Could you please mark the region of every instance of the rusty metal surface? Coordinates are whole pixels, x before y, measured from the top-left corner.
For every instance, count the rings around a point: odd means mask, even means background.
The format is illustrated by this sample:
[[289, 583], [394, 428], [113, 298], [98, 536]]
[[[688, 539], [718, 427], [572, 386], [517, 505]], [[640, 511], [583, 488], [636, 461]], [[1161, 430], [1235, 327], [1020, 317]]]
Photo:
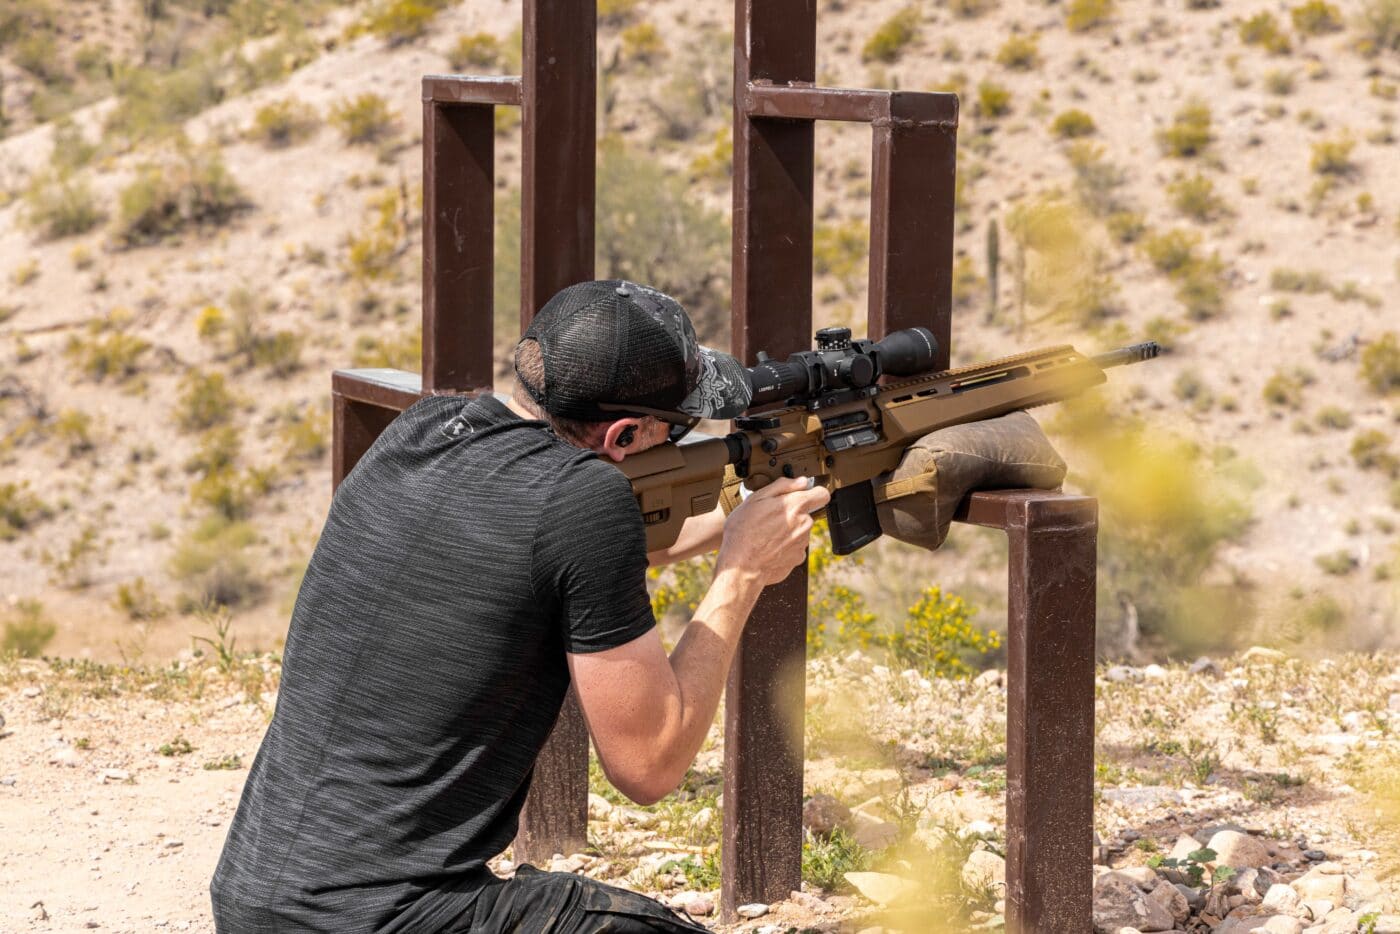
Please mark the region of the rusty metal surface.
[[536, 310], [558, 290], [572, 283], [593, 279], [595, 239], [596, 96], [596, 6], [593, 2], [525, 0], [523, 14], [524, 82], [523, 86], [521, 256], [521, 319], [523, 332]]
[[[929, 327], [939, 344], [935, 368], [947, 369], [950, 357], [956, 139], [956, 106], [952, 107], [953, 123], [926, 124], [892, 121], [876, 124], [872, 129], [872, 198], [870, 222], [868, 332], [875, 339], [894, 330], [916, 326]], [[950, 95], [901, 95], [898, 100], [912, 112], [940, 109]]]
[[[733, 219], [733, 352], [749, 364], [760, 349], [780, 357], [809, 347], [811, 339], [812, 219], [814, 126], [810, 121], [750, 119], [740, 95], [752, 80], [813, 81], [815, 66], [815, 0], [736, 0]], [[724, 808], [721, 915], [731, 921], [738, 904], [777, 901], [800, 886], [802, 775], [802, 672], [805, 655], [807, 574], [801, 566], [781, 585], [764, 590], [745, 630], [727, 685], [725, 719]], [[788, 703], [781, 702], [780, 679], [798, 674]]]
[[422, 100], [449, 104], [475, 104], [521, 106], [522, 101], [522, 82], [520, 76], [425, 75], [422, 80]]
[[[494, 107], [487, 105], [445, 105], [426, 99], [423, 105], [423, 147], [422, 358], [423, 390], [428, 393], [489, 388], [493, 382], [494, 208]], [[429, 80], [424, 79], [425, 97]]]
[[1094, 661], [1097, 504], [1092, 498], [1042, 491], [976, 493], [966, 508], [967, 522], [1006, 529], [1009, 548], [1006, 906], [1007, 931], [1018, 934], [1080, 934], [1091, 929], [1094, 701]]
[[370, 403], [358, 402], [338, 392], [333, 392], [333, 434], [335, 441], [332, 450], [332, 490], [336, 489], [379, 435], [398, 414], [398, 410]]
[[771, 118], [876, 123], [895, 121], [907, 125], [919, 125], [956, 129], [958, 114], [956, 95], [947, 93], [893, 91], [889, 90], [822, 87], [800, 82], [768, 83], [765, 78], [744, 87], [743, 106], [750, 115]]
[[[590, 0], [563, 2], [525, 0], [523, 7], [523, 87], [521, 263], [521, 327], [523, 331], [538, 308], [563, 286], [594, 278], [596, 119], [596, 5]], [[577, 705], [570, 700], [536, 765], [535, 777], [522, 814], [517, 844], [536, 858], [580, 850], [587, 839], [587, 732]]]

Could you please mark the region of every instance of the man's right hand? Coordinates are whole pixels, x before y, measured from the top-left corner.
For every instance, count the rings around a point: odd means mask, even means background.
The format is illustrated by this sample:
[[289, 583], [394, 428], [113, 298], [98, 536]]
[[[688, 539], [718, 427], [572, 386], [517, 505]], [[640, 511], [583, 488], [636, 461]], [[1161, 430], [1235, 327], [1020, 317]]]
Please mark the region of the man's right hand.
[[780, 583], [804, 559], [813, 522], [811, 514], [827, 505], [830, 492], [821, 486], [809, 488], [809, 479], [779, 478], [753, 493], [730, 514], [725, 524], [716, 569], [732, 568], [757, 575], [764, 586]]

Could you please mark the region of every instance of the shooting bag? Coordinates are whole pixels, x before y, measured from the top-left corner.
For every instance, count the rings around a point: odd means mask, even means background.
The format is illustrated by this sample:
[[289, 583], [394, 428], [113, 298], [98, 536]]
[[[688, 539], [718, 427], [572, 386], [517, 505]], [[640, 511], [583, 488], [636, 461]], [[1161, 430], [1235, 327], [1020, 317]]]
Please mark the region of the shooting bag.
[[875, 498], [882, 532], [898, 540], [931, 550], [937, 549], [945, 540], [955, 511], [966, 495], [977, 490], [1022, 488], [1055, 489], [1063, 482], [1067, 465], [1054, 449], [1034, 418], [1021, 410], [1001, 417], [949, 427], [924, 436], [908, 447], [897, 469], [874, 480]]

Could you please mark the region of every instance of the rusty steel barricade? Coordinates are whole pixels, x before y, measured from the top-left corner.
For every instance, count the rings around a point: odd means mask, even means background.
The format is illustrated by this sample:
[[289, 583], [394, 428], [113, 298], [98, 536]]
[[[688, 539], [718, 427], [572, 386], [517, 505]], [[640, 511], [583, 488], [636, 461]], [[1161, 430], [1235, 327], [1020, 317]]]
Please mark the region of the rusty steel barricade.
[[[593, 278], [596, 50], [594, 0], [523, 0], [524, 73], [518, 77], [426, 76], [423, 81], [423, 376], [389, 370], [344, 370], [333, 373], [334, 429], [333, 482], [337, 484], [394, 416], [423, 395], [481, 390], [493, 383], [494, 107], [523, 108], [521, 329], [544, 300], [564, 285]], [[761, 348], [777, 357], [808, 348], [811, 335], [814, 128], [817, 120], [865, 122], [873, 129], [868, 333], [873, 337], [918, 324], [934, 331], [946, 367], [950, 342], [957, 100], [952, 94], [815, 87], [816, 17], [813, 0], [736, 0], [734, 122], [732, 350], [749, 364]], [[1008, 535], [1007, 928], [1013, 932], [1082, 932], [1090, 927], [1096, 504], [1089, 498], [1042, 491], [975, 493], [959, 512], [960, 521], [1002, 529]], [[802, 672], [805, 656], [807, 572], [801, 567], [782, 584], [766, 589], [741, 640], [726, 690], [721, 914], [731, 920], [737, 904], [778, 901], [800, 886], [802, 778]], [[571, 693], [537, 767], [515, 844], [516, 861], [545, 859], [586, 845], [587, 733]]]

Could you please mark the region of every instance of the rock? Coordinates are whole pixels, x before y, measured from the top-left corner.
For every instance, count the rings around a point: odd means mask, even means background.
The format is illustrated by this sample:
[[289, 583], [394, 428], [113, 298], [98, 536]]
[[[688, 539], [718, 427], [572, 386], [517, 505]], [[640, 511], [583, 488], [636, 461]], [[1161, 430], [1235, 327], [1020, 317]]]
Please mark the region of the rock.
[[980, 673], [973, 681], [974, 685], [983, 688], [993, 688], [1000, 687], [1003, 677], [1001, 671], [997, 669], [989, 669]]
[[1389, 695], [1387, 707], [1389, 711], [1396, 712], [1400, 712], [1400, 691]]
[[1000, 887], [1000, 891], [1005, 891], [1006, 871], [1004, 858], [988, 850], [976, 849], [971, 852], [961, 871], [961, 875], [964, 885], [973, 889], [983, 888], [996, 885]]
[[1111, 682], [1135, 682], [1143, 680], [1142, 670], [1129, 666], [1120, 665], [1109, 668], [1104, 674], [1104, 678]]
[[1349, 909], [1342, 907], [1335, 909], [1326, 916], [1322, 924], [1313, 928], [1318, 934], [1354, 934], [1358, 931], [1359, 925], [1358, 919], [1355, 913]]
[[1258, 934], [1300, 934], [1303, 924], [1295, 918], [1281, 915], [1256, 915], [1247, 917], [1231, 917], [1215, 930], [1215, 934], [1244, 934], [1249, 931]]
[[1362, 732], [1370, 725], [1370, 721], [1367, 715], [1359, 711], [1350, 711], [1342, 715], [1340, 719], [1341, 726], [1348, 732]]
[[1155, 901], [1149, 901], [1130, 878], [1118, 872], [1108, 872], [1095, 879], [1093, 890], [1093, 920], [1095, 932], [1102, 934], [1119, 934], [1123, 928], [1134, 927], [1143, 932], [1172, 931], [1175, 922], [1170, 909]]
[[1247, 828], [1239, 824], [1231, 822], [1223, 822], [1204, 826], [1190, 835], [1203, 846], [1207, 845], [1212, 837], [1217, 833], [1228, 830], [1246, 834], [1250, 832]]
[[1150, 891], [1157, 887], [1159, 880], [1157, 875], [1151, 867], [1141, 866], [1135, 867], [1126, 867], [1115, 871], [1133, 880], [1135, 884], [1145, 891]]
[[901, 780], [897, 771], [891, 768], [862, 770], [854, 775], [845, 789], [847, 800], [863, 800], [870, 797], [898, 791], [901, 786]]
[[126, 770], [113, 768], [103, 769], [100, 774], [100, 778], [104, 783], [109, 782], [123, 782], [131, 780], [131, 773]]
[[878, 905], [888, 905], [902, 898], [914, 896], [920, 889], [919, 883], [891, 874], [874, 872], [851, 872], [844, 874], [844, 879], [862, 895]]
[[1167, 677], [1168, 672], [1163, 666], [1154, 663], [1146, 666], [1142, 669], [1142, 676], [1148, 680], [1161, 680]]
[[830, 794], [815, 794], [803, 804], [803, 825], [817, 835], [828, 835], [838, 828], [845, 829], [850, 828], [851, 810]]
[[693, 815], [688, 823], [691, 830], [702, 830], [710, 826], [714, 821], [716, 816], [715, 811], [712, 807], [706, 807], [702, 808]]
[[1255, 868], [1268, 865], [1271, 858], [1266, 847], [1258, 840], [1251, 836], [1234, 830], [1226, 830], [1214, 833], [1206, 847], [1217, 854], [1216, 863], [1238, 869]]
[[862, 813], [854, 816], [854, 827], [853, 836], [859, 844], [869, 850], [876, 851], [886, 849], [898, 840], [899, 830], [896, 825]]
[[1253, 646], [1245, 651], [1240, 657], [1241, 662], [1248, 664], [1276, 664], [1287, 660], [1288, 656], [1283, 652], [1275, 649], [1259, 646]]
[[[1373, 930], [1375, 934], [1400, 934], [1400, 915], [1394, 914], [1385, 914], [1376, 918]], [[1393, 706], [1396, 697], [1400, 695], [1392, 695], [1391, 702]]]
[[1308, 849], [1303, 851], [1303, 857], [1307, 860], [1313, 862], [1321, 862], [1326, 860], [1327, 855], [1324, 850], [1316, 849]]
[[1202, 848], [1201, 842], [1192, 836], [1181, 833], [1168, 855], [1171, 859], [1183, 860], [1190, 854]]
[[1320, 923], [1335, 907], [1332, 901], [1325, 899], [1303, 901], [1298, 910], [1300, 915], [1307, 920]]
[[590, 792], [587, 799], [588, 819], [606, 821], [613, 809], [613, 805], [600, 795]]
[[1216, 677], [1221, 677], [1222, 671], [1218, 664], [1208, 657], [1203, 656], [1199, 658], [1189, 666], [1188, 673], [1194, 675], [1210, 675]]
[[1204, 899], [1199, 890], [1193, 887], [1180, 883], [1172, 883], [1173, 885], [1186, 901], [1190, 911], [1198, 911], [1204, 904]]
[[1147, 894], [1147, 901], [1154, 902], [1169, 912], [1175, 925], [1179, 926], [1186, 921], [1190, 913], [1190, 906], [1186, 898], [1172, 883], [1161, 881]]
[[576, 853], [565, 857], [560, 855], [551, 860], [550, 871], [574, 874], [585, 868], [590, 862], [590, 858], [583, 854]]
[[0, 786], [10, 787], [15, 785], [17, 780], [16, 776], [10, 775], [0, 777]]
[[1228, 886], [1231, 893], [1243, 896], [1245, 904], [1259, 904], [1271, 885], [1271, 880], [1261, 873], [1269, 870], [1251, 869], [1245, 869], [1234, 876], [1229, 882]]
[[1302, 876], [1292, 882], [1292, 886], [1303, 901], [1329, 900], [1335, 904], [1344, 898], [1346, 891], [1346, 876], [1337, 873], [1320, 871], [1328, 863], [1322, 863], [1315, 866]]
[[825, 912], [830, 907], [821, 898], [809, 892], [793, 890], [790, 895], [788, 900], [801, 907], [814, 912]]
[[1103, 800], [1120, 804], [1128, 808], [1138, 810], [1149, 810], [1172, 804], [1180, 804], [1182, 800], [1180, 793], [1173, 789], [1163, 786], [1147, 786], [1136, 788], [1115, 788], [1105, 789], [1102, 793]]
[[761, 903], [751, 903], [736, 907], [735, 911], [738, 916], [750, 920], [756, 919], [767, 914], [769, 910], [769, 905]]
[[958, 837], [962, 839], [977, 838], [983, 839], [995, 837], [996, 833], [996, 827], [992, 822], [983, 820], [974, 820], [962, 826], [958, 832]]
[[1265, 894], [1261, 902], [1261, 907], [1266, 910], [1278, 913], [1290, 913], [1298, 906], [1300, 899], [1296, 891], [1288, 884], [1279, 883], [1271, 886]]
[[714, 910], [714, 902], [710, 896], [700, 893], [689, 893], [689, 897], [675, 907], [692, 916], [703, 917], [711, 915]]
[[21, 692], [21, 696], [27, 699], [31, 699], [39, 697], [42, 693], [42, 689], [36, 686], [25, 687]]
[[1093, 861], [1095, 865], [1100, 865], [1107, 866], [1110, 862], [1110, 855], [1108, 846], [1102, 840], [1096, 830], [1093, 837]]

